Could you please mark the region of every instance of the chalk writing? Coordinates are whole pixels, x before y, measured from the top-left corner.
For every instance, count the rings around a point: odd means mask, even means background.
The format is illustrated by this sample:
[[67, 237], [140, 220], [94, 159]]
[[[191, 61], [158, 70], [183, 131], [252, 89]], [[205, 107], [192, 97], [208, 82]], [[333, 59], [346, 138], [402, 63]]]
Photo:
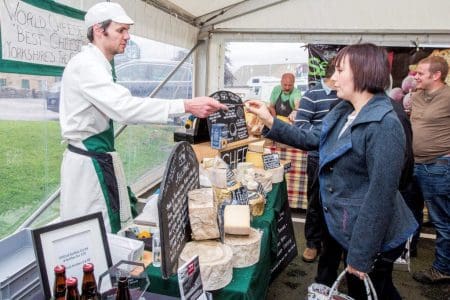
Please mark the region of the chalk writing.
[[83, 21], [48, 11], [31, 5], [18, 0], [0, 0], [0, 15], [2, 22], [1, 30], [2, 56], [3, 60], [9, 60], [40, 64], [59, 66], [65, 66], [70, 59], [72, 57], [81, 50], [81, 47], [86, 41]]

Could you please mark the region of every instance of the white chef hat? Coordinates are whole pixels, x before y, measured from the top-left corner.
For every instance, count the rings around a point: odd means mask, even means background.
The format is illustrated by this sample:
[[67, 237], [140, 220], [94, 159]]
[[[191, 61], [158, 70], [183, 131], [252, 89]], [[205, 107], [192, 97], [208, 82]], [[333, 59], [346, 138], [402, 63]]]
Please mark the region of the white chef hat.
[[86, 29], [96, 24], [103, 22], [107, 20], [111, 20], [117, 23], [128, 24], [134, 24], [134, 21], [129, 17], [125, 11], [119, 4], [110, 2], [100, 2], [91, 7], [87, 12], [84, 18]]

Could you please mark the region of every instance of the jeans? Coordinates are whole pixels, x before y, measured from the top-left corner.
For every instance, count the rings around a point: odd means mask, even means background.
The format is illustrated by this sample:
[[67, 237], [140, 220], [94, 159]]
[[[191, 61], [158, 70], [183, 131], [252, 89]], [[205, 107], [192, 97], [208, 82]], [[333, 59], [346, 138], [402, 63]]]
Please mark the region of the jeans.
[[323, 215], [322, 207], [319, 196], [318, 164], [319, 158], [316, 156], [308, 155], [307, 162], [308, 187], [307, 191], [308, 203], [305, 220], [305, 225], [304, 229], [306, 242], [308, 248], [314, 248], [320, 250], [322, 245], [323, 231], [326, 227]]
[[414, 173], [422, 191], [424, 200], [428, 208], [429, 214], [431, 221], [435, 227], [437, 237], [435, 245], [435, 259], [433, 263], [433, 267], [442, 273], [450, 275], [450, 157], [439, 157], [435, 163], [427, 164], [420, 164], [416, 163]]

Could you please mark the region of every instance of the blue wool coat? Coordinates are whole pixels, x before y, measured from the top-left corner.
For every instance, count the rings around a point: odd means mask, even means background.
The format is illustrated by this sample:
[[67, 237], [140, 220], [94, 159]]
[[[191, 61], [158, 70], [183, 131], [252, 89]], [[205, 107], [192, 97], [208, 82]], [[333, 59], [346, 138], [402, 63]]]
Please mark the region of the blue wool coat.
[[369, 272], [378, 253], [393, 249], [404, 243], [417, 227], [417, 223], [398, 190], [398, 186], [405, 157], [405, 138], [403, 129], [395, 113], [388, 97], [384, 94], [377, 94], [363, 107], [349, 128], [338, 138], [339, 134], [345, 123], [349, 114], [355, 109], [348, 101], [342, 101], [324, 118], [322, 127], [311, 130], [306, 130], [292, 126], [275, 119], [272, 129], [264, 133], [266, 137], [307, 151], [319, 148], [319, 172], [320, 192], [325, 219], [330, 233], [348, 252], [347, 263], [360, 271]]

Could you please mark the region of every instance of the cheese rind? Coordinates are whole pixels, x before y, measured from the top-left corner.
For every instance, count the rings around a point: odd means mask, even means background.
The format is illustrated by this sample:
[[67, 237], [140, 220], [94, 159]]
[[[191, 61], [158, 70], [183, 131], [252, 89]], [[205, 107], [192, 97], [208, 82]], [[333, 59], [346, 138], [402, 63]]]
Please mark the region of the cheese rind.
[[204, 289], [208, 291], [215, 290], [222, 288], [230, 283], [232, 279], [232, 265], [233, 251], [229, 246], [216, 241], [193, 241], [186, 244], [179, 257], [179, 265], [181, 266], [197, 254], [199, 257], [200, 270]]
[[234, 268], [240, 268], [247, 267], [253, 265], [259, 261], [260, 255], [261, 240], [262, 234], [260, 231], [253, 228], [252, 227], [249, 236], [225, 235], [224, 243], [232, 248], [233, 254], [233, 258], [232, 262]]
[[246, 235], [250, 234], [250, 210], [249, 205], [226, 205], [224, 212], [224, 229], [225, 233], [229, 234], [240, 235]]
[[188, 202], [189, 218], [192, 231], [192, 239], [197, 240], [214, 239], [220, 237], [217, 219], [217, 207], [214, 203], [213, 193], [211, 188], [204, 188], [188, 191]]

